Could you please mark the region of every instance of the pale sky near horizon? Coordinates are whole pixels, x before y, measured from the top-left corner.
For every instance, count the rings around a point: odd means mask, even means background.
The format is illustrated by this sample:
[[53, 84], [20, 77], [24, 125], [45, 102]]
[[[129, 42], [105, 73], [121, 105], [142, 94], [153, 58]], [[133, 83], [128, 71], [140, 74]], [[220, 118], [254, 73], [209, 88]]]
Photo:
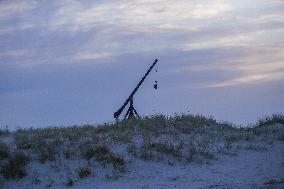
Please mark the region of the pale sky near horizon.
[[[212, 115], [218, 120], [230, 121], [237, 124], [246, 124], [254, 122], [260, 117], [274, 113], [284, 113], [284, 1], [278, 0], [137, 0], [130, 1], [124, 0], [77, 0], [20, 0], [0, 0], [0, 127], [9, 126], [10, 128], [56, 126], [91, 123], [100, 123], [113, 121], [113, 112], [119, 108], [154, 60], [158, 58], [158, 72], [152, 72], [134, 98], [135, 107], [141, 115], [185, 113]], [[153, 86], [155, 79], [159, 84], [159, 89], [154, 91]]]

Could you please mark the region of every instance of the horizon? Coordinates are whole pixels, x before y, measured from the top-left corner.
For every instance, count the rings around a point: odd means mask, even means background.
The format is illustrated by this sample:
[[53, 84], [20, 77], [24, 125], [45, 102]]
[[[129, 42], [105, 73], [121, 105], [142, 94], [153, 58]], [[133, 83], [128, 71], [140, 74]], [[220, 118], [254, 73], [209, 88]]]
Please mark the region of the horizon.
[[[113, 114], [124, 102], [153, 62], [157, 58], [157, 72], [152, 71], [134, 97], [135, 108], [141, 116], [157, 114], [171, 115], [184, 113], [212, 116], [217, 120], [222, 120], [245, 126], [255, 123], [258, 119], [277, 113], [284, 114], [284, 2], [280, 0], [241, 0], [236, 2], [232, 0], [176, 1], [145, 0], [135, 1], [89, 1], [64, 0], [60, 1], [27, 1], [5, 0], [0, 3], [0, 128], [8, 127], [13, 130], [19, 127], [23, 128], [91, 124], [96, 125], [114, 121]], [[158, 91], [153, 88], [156, 79], [158, 83]]]

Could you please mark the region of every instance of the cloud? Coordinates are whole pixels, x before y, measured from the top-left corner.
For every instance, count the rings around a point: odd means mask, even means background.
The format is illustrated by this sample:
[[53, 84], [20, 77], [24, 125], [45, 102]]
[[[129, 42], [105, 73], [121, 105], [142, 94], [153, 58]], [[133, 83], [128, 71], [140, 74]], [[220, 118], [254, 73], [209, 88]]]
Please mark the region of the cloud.
[[19, 50], [9, 50], [0, 52], [0, 57], [18, 57], [29, 56], [33, 54], [33, 51], [32, 50], [28, 50], [23, 49]]
[[36, 4], [37, 4], [36, 1], [31, 0], [29, 1], [11, 0], [4, 0], [0, 2], [0, 20], [5, 19], [7, 19], [11, 17], [18, 16], [23, 13], [32, 9], [35, 8]]
[[80, 52], [78, 53], [74, 56], [75, 61], [76, 60], [89, 60], [98, 59], [110, 57], [113, 54], [106, 52], [99, 53], [91, 52]]
[[[279, 12], [268, 15], [256, 15], [257, 20], [261, 19], [263, 20], [258, 22], [254, 20], [244, 22], [246, 17], [239, 14], [232, 2], [220, 0], [216, 1], [207, 0], [205, 1], [165, 1], [157, 0], [151, 1], [147, 0], [139, 1], [87, 1], [63, 0], [61, 1], [50, 1], [49, 3], [37, 2], [36, 11], [31, 9], [36, 7], [33, 5], [27, 5], [27, 1], [21, 1], [22, 3], [15, 1], [11, 1], [15, 7], [24, 7], [21, 9], [12, 8], [12, 10], [25, 10], [25, 16], [18, 17], [13, 16], [21, 21], [14, 24], [8, 23], [0, 29], [0, 34], [5, 35], [11, 33], [18, 35], [26, 30], [30, 33], [34, 31], [36, 35], [44, 37], [44, 39], [38, 39], [37, 43], [38, 49], [49, 45], [52, 52], [52, 44], [48, 44], [49, 40], [63, 34], [76, 36], [68, 41], [74, 41], [76, 45], [69, 44], [75, 61], [101, 58], [136, 52], [155, 51], [166, 49], [191, 50], [198, 49], [246, 46], [253, 44], [260, 38], [263, 32], [271, 35], [270, 31], [265, 31], [275, 29], [270, 26], [264, 25], [279, 16]], [[57, 49], [53, 54], [58, 54], [59, 45], [54, 49]], [[89, 40], [84, 39], [85, 34], [89, 35]], [[262, 16], [270, 18], [257, 18]], [[235, 15], [241, 15], [236, 18]], [[16, 6], [16, 2], [20, 4]], [[30, 44], [29, 40], [26, 44]], [[62, 44], [66, 44], [65, 40]]]
[[0, 28], [0, 35], [6, 35], [17, 34], [22, 31], [28, 30], [29, 29], [33, 30], [35, 26], [34, 23], [28, 22], [21, 22], [21, 23], [16, 26], [16, 27], [13, 25], [8, 25], [8, 24], [4, 27]]
[[[262, 10], [261, 14], [254, 9], [250, 12], [241, 12], [246, 10], [242, 7], [248, 7], [249, 3], [244, 1], [237, 2], [220, 0], [216, 1], [207, 0], [203, 1], [165, 1], [157, 0], [151, 1], [147, 0], [133, 1], [87, 1], [64, 0], [60, 1], [52, 1], [47, 4], [40, 2], [28, 4], [27, 1], [12, 1], [2, 8], [6, 13], [10, 8], [12, 13], [18, 11], [26, 15], [22, 17], [13, 16], [21, 20], [15, 24], [10, 24], [0, 29], [7, 44], [12, 48], [18, 45], [22, 48], [35, 48], [39, 53], [33, 55], [33, 59], [13, 61], [14, 62], [28, 62], [24, 65], [59, 63], [72, 63], [100, 59], [107, 59], [125, 54], [150, 52], [154, 54], [166, 50], [177, 50], [183, 52], [211, 49], [235, 49], [240, 48], [247, 49], [260, 48], [271, 44], [275, 45], [280, 43], [284, 25], [281, 21], [284, 14], [275, 7], [280, 6], [278, 1], [273, 1], [269, 7]], [[232, 61], [222, 62], [223, 65], [211, 65], [218, 69], [229, 67], [226, 71], [236, 70], [243, 73], [250, 73], [243, 67], [234, 67]], [[8, 57], [27, 56], [27, 51], [9, 51], [2, 51], [1, 57]], [[248, 60], [243, 59], [260, 55], [255, 53], [250, 55], [243, 51], [235, 61], [254, 62], [262, 61], [262, 59]], [[270, 53], [265, 57], [267, 61], [279, 62], [279, 59], [273, 60], [274, 54], [269, 49], [264, 50]], [[10, 32], [16, 33], [7, 39], [5, 35]], [[251, 65], [246, 68], [252, 67], [256, 70], [260, 69]], [[190, 69], [199, 69], [193, 65]], [[178, 67], [173, 70], [182, 70]], [[257, 70], [256, 74], [263, 73]], [[205, 71], [209, 69], [200, 67]], [[35, 32], [32, 36], [28, 34]], [[237, 64], [244, 65], [242, 62]], [[36, 11], [31, 9], [41, 10]]]
[[243, 17], [245, 16], [238, 16], [236, 19], [241, 22], [249, 22], [255, 24], [269, 23], [273, 22], [283, 23], [284, 17], [284, 13], [282, 12], [278, 12], [280, 13], [273, 13], [261, 15], [249, 16]]
[[151, 1], [146, 0], [142, 1], [110, 1], [102, 3], [95, 3], [85, 7], [82, 3], [75, 1], [72, 3], [63, 3], [56, 11], [53, 18], [50, 23], [50, 27], [53, 29], [69, 29], [73, 31], [84, 30], [96, 27], [97, 24], [120, 25], [124, 25], [130, 28], [143, 26], [160, 27], [161, 23], [167, 23], [169, 27], [176, 23], [183, 24], [186, 28], [187, 21], [191, 19], [209, 19], [219, 17], [224, 17], [225, 13], [230, 11], [231, 7], [223, 1], [210, 1], [202, 2], [178, 0], [180, 1], [159, 1], [161, 0]]
[[[214, 59], [207, 63], [199, 64], [195, 64], [175, 70], [174, 69], [173, 73], [178, 74], [185, 72], [191, 73], [195, 72], [200, 73], [200, 75], [206, 74], [211, 72], [215, 73], [212, 78], [208, 78], [208, 82], [200, 82], [195, 85], [196, 88], [214, 88], [227, 87], [248, 84], [255, 84], [261, 82], [268, 82], [273, 81], [284, 80], [284, 51], [282, 46], [277, 47], [273, 46], [263, 46], [261, 47], [249, 47], [243, 50], [248, 52], [246, 55], [242, 53], [242, 57], [234, 57], [230, 56], [218, 60], [218, 57]], [[221, 75], [226, 75], [230, 77], [219, 80], [216, 74]], [[235, 51], [233, 48], [231, 51]]]
[[268, 73], [249, 75], [245, 76], [228, 80], [221, 82], [218, 83], [208, 84], [204, 86], [201, 87], [203, 88], [216, 88], [225, 87], [229, 87], [237, 85], [251, 84], [255, 84], [255, 83], [272, 81], [277, 80], [284, 80], [284, 71], [278, 71], [276, 72]]
[[[82, 114], [89, 114], [88, 120], [93, 120], [96, 114], [102, 121], [112, 117], [112, 112], [128, 94], [133, 82], [139, 79], [141, 73], [153, 58], [159, 58], [158, 73], [154, 73], [145, 83], [142, 95], [137, 96], [137, 100], [147, 113], [150, 107], [155, 105], [148, 100], [157, 101], [152, 96], [152, 79], [157, 78], [160, 86], [159, 90], [161, 103], [161, 111], [169, 112], [180, 111], [189, 107], [195, 112], [211, 109], [214, 113], [220, 106], [220, 101], [224, 102], [220, 115], [227, 119], [226, 115], [240, 112], [245, 114], [243, 106], [251, 101], [248, 96], [256, 102], [249, 107], [255, 107], [259, 111], [266, 108], [284, 110], [282, 105], [283, 90], [279, 85], [283, 80], [284, 40], [283, 1], [279, 0], [201, 0], [179, 0], [175, 1], [165, 0], [119, 0], [95, 1], [63, 0], [57, 1], [8, 0], [0, 2], [0, 73], [0, 101], [5, 105], [0, 107], [0, 112], [5, 112], [0, 119], [17, 124], [26, 119], [27, 126], [33, 118], [46, 125], [46, 119], [59, 121], [66, 120], [70, 123], [74, 118], [82, 120]], [[240, 105], [240, 111], [228, 111], [228, 106]], [[246, 97], [241, 97], [240, 93], [246, 93]], [[194, 88], [189, 94], [188, 87]], [[263, 101], [268, 104], [259, 106]], [[236, 98], [243, 104], [236, 103]], [[238, 90], [243, 86], [246, 90]], [[194, 106], [202, 108], [194, 110]], [[168, 100], [173, 98], [174, 102]]]

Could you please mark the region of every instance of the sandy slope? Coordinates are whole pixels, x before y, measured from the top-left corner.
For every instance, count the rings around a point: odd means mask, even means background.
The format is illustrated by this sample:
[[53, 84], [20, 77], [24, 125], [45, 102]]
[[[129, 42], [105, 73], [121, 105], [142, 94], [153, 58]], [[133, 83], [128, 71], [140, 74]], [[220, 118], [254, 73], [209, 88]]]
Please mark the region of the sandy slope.
[[[273, 120], [269, 119], [253, 128], [237, 128], [225, 123], [219, 123], [210, 118], [188, 115], [171, 118], [160, 116], [138, 120], [128, 120], [115, 124], [98, 127], [88, 126], [80, 127], [33, 129], [0, 135], [0, 168], [0, 188], [23, 189], [33, 189], [52, 188], [57, 189], [68, 188], [68, 181], [72, 181], [70, 188], [79, 189], [152, 189], [170, 188], [187, 189], [252, 189], [256, 188], [267, 189], [284, 189], [284, 118], [273, 117]], [[23, 168], [10, 166], [11, 162], [16, 162], [17, 153], [27, 156], [28, 160]], [[17, 172], [22, 169], [27, 174], [22, 177], [14, 177], [9, 174]], [[82, 168], [89, 170], [89, 174], [79, 175]], [[5, 154], [5, 148], [9, 155]]]
[[[274, 144], [271, 148], [266, 151], [256, 151], [250, 150], [242, 151], [236, 155], [219, 155], [216, 160], [211, 160], [206, 163], [198, 163], [186, 164], [182, 162], [176, 162], [172, 165], [164, 162], [149, 161], [137, 160], [130, 165], [129, 172], [117, 178], [108, 178], [97, 175], [84, 179], [78, 180], [72, 188], [77, 189], [120, 189], [131, 188], [136, 189], [177, 188], [183, 189], [188, 188], [196, 189], [203, 188], [210, 188], [214, 189], [225, 188], [239, 189], [262, 188], [284, 188], [284, 142], [282, 141]], [[41, 184], [35, 185], [25, 181], [11, 182], [3, 187], [6, 188], [28, 188], [45, 188], [47, 187]], [[50, 187], [53, 188], [66, 188], [65, 184], [61, 184]]]
[[133, 164], [131, 173], [128, 174], [117, 180], [102, 180], [95, 178], [83, 180], [76, 184], [73, 188], [98, 189], [111, 188], [115, 189], [122, 188], [142, 188], [146, 189], [155, 188], [235, 188], [239, 188], [243, 189], [248, 188], [284, 188], [284, 142], [280, 142], [274, 145], [270, 150], [261, 152], [251, 151], [244, 151], [236, 155], [229, 155], [219, 156], [218, 160], [214, 160], [204, 165], [196, 163], [196, 164], [187, 165], [180, 163], [172, 166], [164, 163], [138, 161]]

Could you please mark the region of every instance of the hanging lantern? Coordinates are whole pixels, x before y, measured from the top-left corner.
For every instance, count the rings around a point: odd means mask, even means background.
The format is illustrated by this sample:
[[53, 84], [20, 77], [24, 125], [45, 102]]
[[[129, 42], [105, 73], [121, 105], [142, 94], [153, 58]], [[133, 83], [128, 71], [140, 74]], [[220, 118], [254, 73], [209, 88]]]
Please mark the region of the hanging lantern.
[[[154, 86], [154, 90], [155, 88], [157, 91], [158, 87], [158, 84], [156, 79]], [[157, 74], [158, 70], [157, 67], [155, 71], [156, 71]]]
[[157, 81], [155, 81], [154, 88], [155, 89], [157, 90], [158, 89], [158, 85]]

